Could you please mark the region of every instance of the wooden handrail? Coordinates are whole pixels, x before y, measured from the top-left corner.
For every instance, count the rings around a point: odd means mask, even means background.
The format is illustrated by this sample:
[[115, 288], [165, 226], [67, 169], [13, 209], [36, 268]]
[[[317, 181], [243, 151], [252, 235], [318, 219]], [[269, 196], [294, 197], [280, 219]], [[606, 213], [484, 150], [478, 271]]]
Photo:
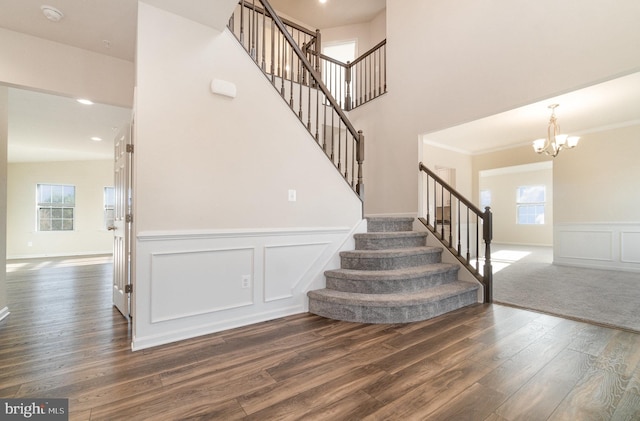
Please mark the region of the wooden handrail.
[[289, 44], [290, 46], [304, 66], [313, 76], [318, 85], [318, 87], [323, 93], [352, 135], [356, 138], [358, 138], [358, 131], [353, 126], [344, 113], [328, 89], [322, 81], [322, 78], [319, 73], [315, 70], [298, 45], [286, 29], [283, 23], [277, 15], [271, 5], [265, 0], [261, 0], [267, 12], [281, 32]]
[[[290, 107], [350, 186], [362, 200], [364, 191], [362, 164], [364, 160], [364, 134], [360, 131], [356, 130], [324, 81], [320, 72], [320, 61], [317, 57], [321, 42], [321, 35], [318, 29], [314, 32], [298, 25], [281, 20], [267, 0], [241, 0], [235, 14], [229, 19], [229, 28]], [[234, 19], [235, 15], [240, 17], [239, 34]], [[244, 37], [245, 26], [247, 27], [248, 39]]]
[[[483, 211], [422, 163], [419, 163], [419, 170], [427, 176], [426, 184], [426, 193], [427, 213], [426, 218], [418, 218], [434, 235], [443, 245], [447, 247], [472, 275], [482, 283], [484, 288], [484, 300], [487, 304], [493, 301], [493, 282], [491, 258], [491, 249], [493, 216], [489, 206]], [[473, 248], [473, 243], [469, 231], [472, 220], [471, 214], [475, 215], [476, 220], [475, 259], [476, 263], [475, 268], [471, 263], [471, 252]], [[480, 251], [478, 223], [483, 222], [482, 237], [484, 244], [484, 264], [482, 273], [479, 266]], [[433, 183], [434, 209], [435, 213], [432, 225], [430, 213], [431, 207], [430, 201], [431, 197], [430, 187]], [[453, 245], [453, 223], [454, 218], [456, 222], [457, 246]], [[463, 216], [466, 216], [466, 240], [462, 236], [463, 227], [462, 223]], [[448, 237], [445, 233], [445, 210], [448, 210]], [[451, 211], [453, 206], [457, 205], [457, 215]], [[444, 205], [445, 198], [449, 198], [449, 205]], [[461, 214], [463, 206], [466, 210], [466, 215]], [[463, 253], [463, 246], [466, 246], [466, 253]], [[438, 225], [440, 221], [440, 232], [438, 232]], [[437, 217], [440, 210], [440, 219]], [[441, 204], [437, 204], [439, 198]]]

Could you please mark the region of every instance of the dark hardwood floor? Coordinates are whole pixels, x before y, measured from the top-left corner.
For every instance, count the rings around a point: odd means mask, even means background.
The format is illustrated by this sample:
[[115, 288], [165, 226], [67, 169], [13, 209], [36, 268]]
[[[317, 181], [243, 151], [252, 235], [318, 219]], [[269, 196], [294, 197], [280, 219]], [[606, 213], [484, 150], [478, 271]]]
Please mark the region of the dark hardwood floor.
[[360, 325], [302, 314], [132, 353], [128, 323], [111, 305], [111, 267], [108, 258], [78, 258], [68, 259], [8, 261], [7, 284], [10, 316], [0, 323], [0, 397], [69, 398], [71, 420], [135, 420], [234, 419], [267, 420], [283, 419], [330, 420], [640, 420], [640, 335], [499, 305], [477, 305], [429, 321], [400, 325]]

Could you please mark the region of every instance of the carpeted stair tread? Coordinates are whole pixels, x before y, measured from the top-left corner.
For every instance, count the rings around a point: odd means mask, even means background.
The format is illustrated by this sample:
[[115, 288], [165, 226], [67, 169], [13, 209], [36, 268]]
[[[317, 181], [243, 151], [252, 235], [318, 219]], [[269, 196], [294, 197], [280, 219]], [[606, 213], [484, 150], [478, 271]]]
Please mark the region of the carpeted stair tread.
[[422, 277], [426, 275], [444, 273], [453, 270], [458, 270], [458, 265], [447, 263], [435, 263], [428, 265], [398, 269], [372, 271], [368, 270], [346, 269], [339, 269], [329, 270], [325, 272], [325, 276], [342, 279], [361, 280], [402, 280]]
[[327, 318], [362, 323], [405, 323], [429, 319], [457, 309], [477, 303], [479, 284], [461, 281], [458, 277], [460, 265], [442, 262], [443, 247], [426, 246], [428, 233], [413, 231], [414, 217], [367, 217], [367, 233], [354, 234], [355, 250], [340, 252], [340, 269], [325, 271], [326, 288], [307, 292], [310, 312]]
[[311, 299], [339, 304], [355, 306], [380, 307], [397, 307], [421, 305], [425, 303], [438, 301], [467, 292], [475, 291], [479, 288], [477, 284], [462, 281], [457, 281], [440, 285], [419, 292], [384, 294], [367, 294], [355, 293], [326, 289], [311, 291], [308, 294]]
[[399, 249], [373, 250], [353, 250], [340, 252], [340, 257], [357, 258], [380, 258], [409, 256], [434, 253], [441, 253], [443, 249], [440, 247], [423, 246], [419, 247], [415, 247]]
[[410, 238], [413, 237], [427, 237], [428, 233], [427, 232], [407, 231], [386, 231], [384, 232], [375, 232], [359, 233], [353, 234], [355, 238], [379, 238], [402, 237]]

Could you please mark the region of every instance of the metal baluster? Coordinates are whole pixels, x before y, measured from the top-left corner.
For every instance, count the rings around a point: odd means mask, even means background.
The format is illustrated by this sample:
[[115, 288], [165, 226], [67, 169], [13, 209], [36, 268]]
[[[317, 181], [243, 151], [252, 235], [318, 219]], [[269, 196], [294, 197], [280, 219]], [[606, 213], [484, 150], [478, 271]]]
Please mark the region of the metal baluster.
[[[319, 119], [320, 101], [320, 96], [318, 91], [314, 91], [316, 92], [316, 132], [315, 137], [317, 142], [319, 143]], [[312, 86], [311, 79], [311, 72], [309, 72], [310, 74], [309, 87], [310, 97], [311, 95], [311, 84]]]
[[334, 112], [332, 108], [331, 111], [331, 155], [330, 155], [332, 163], [335, 165], [334, 156], [334, 149], [335, 151], [334, 144], [335, 143], [334, 136]]
[[459, 198], [458, 197], [457, 204], [457, 234], [458, 239], [457, 250], [457, 255], [461, 257], [461, 202]]
[[251, 56], [253, 60], [257, 62], [257, 52], [256, 48], [257, 40], [257, 17], [255, 5], [255, 0], [253, 0], [253, 10], [251, 14], [252, 16], [253, 24], [252, 26], [253, 36], [249, 38], [251, 38], [252, 45], [251, 50]]
[[470, 239], [470, 210], [467, 206], [467, 231], [466, 229], [467, 235], [466, 244], [467, 248], [466, 257], [467, 262], [470, 262], [470, 244], [471, 246]]
[[244, 16], [245, 0], [241, 0], [240, 3], [240, 43], [246, 48], [244, 45]]
[[[307, 128], [311, 134], [311, 84], [309, 83], [307, 84], [308, 92], [308, 110], [307, 115], [308, 119], [307, 124]], [[307, 74], [307, 69], [303, 69], [303, 78], [307, 79], [306, 72]], [[317, 129], [316, 131], [316, 141], [317, 139]], [[301, 89], [302, 91], [302, 87], [301, 85]]]
[[451, 247], [453, 243], [452, 242], [452, 216], [451, 212], [452, 202], [452, 194], [450, 190], [449, 191], [449, 247]]
[[[294, 59], [294, 55], [295, 55], [293, 50], [290, 46], [291, 50], [291, 53], [289, 69], [290, 87], [290, 106], [293, 110], [294, 106], [294, 99], [293, 101], [294, 93], [294, 79], [293, 75]], [[292, 28], [292, 34], [291, 34], [293, 37], [293, 30]]]
[[[322, 105], [324, 121], [322, 130], [323, 134], [323, 149], [326, 155], [327, 151], [327, 146], [326, 131], [327, 123], [326, 108], [328, 108], [323, 105], [327, 101], [324, 97], [324, 93], [322, 93], [323, 97]], [[317, 91], [319, 96], [321, 91]]]
[[383, 63], [384, 71], [384, 91], [386, 94], [387, 90], [386, 75], [387, 75], [386, 66], [386, 44], [383, 46], [384, 50], [384, 65]]
[[426, 185], [426, 197], [427, 201], [426, 218], [427, 225], [431, 224], [430, 223], [430, 204], [429, 189], [430, 183], [429, 185], [430, 178], [427, 172]]
[[441, 208], [441, 239], [444, 240], [444, 188], [442, 184], [440, 184], [441, 202], [440, 206]]
[[262, 41], [261, 68], [264, 72], [266, 68], [266, 14], [263, 10], [262, 15]]
[[275, 24], [272, 18], [271, 19], [271, 61], [270, 65], [271, 77], [272, 84], [275, 88], [275, 71], [276, 73], [275, 64]]
[[372, 78], [373, 82], [373, 89], [372, 98], [373, 98], [377, 97], [376, 84], [376, 68], [377, 70], [376, 63], [376, 57], [375, 52], [372, 54], [373, 68]]
[[337, 167], [340, 172], [341, 168], [341, 119], [338, 119], [338, 124], [339, 122], [338, 129], [338, 150], [337, 148], [338, 163]]
[[480, 272], [479, 271], [479, 261], [480, 257], [479, 250], [479, 217], [476, 213], [476, 271]]

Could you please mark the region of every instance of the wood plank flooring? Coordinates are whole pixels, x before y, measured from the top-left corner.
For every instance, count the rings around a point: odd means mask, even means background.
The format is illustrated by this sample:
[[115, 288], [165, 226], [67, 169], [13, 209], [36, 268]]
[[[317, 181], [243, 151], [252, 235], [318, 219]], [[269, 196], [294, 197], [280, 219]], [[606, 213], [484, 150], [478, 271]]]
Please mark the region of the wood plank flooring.
[[477, 305], [425, 322], [389, 325], [365, 325], [329, 320], [305, 313], [133, 353], [128, 322], [111, 306], [111, 266], [109, 258], [84, 258], [8, 261], [7, 283], [10, 316], [0, 323], [0, 397], [69, 398], [70, 420], [176, 420], [197, 419], [230, 420], [490, 420], [640, 420], [640, 335], [499, 305]]

